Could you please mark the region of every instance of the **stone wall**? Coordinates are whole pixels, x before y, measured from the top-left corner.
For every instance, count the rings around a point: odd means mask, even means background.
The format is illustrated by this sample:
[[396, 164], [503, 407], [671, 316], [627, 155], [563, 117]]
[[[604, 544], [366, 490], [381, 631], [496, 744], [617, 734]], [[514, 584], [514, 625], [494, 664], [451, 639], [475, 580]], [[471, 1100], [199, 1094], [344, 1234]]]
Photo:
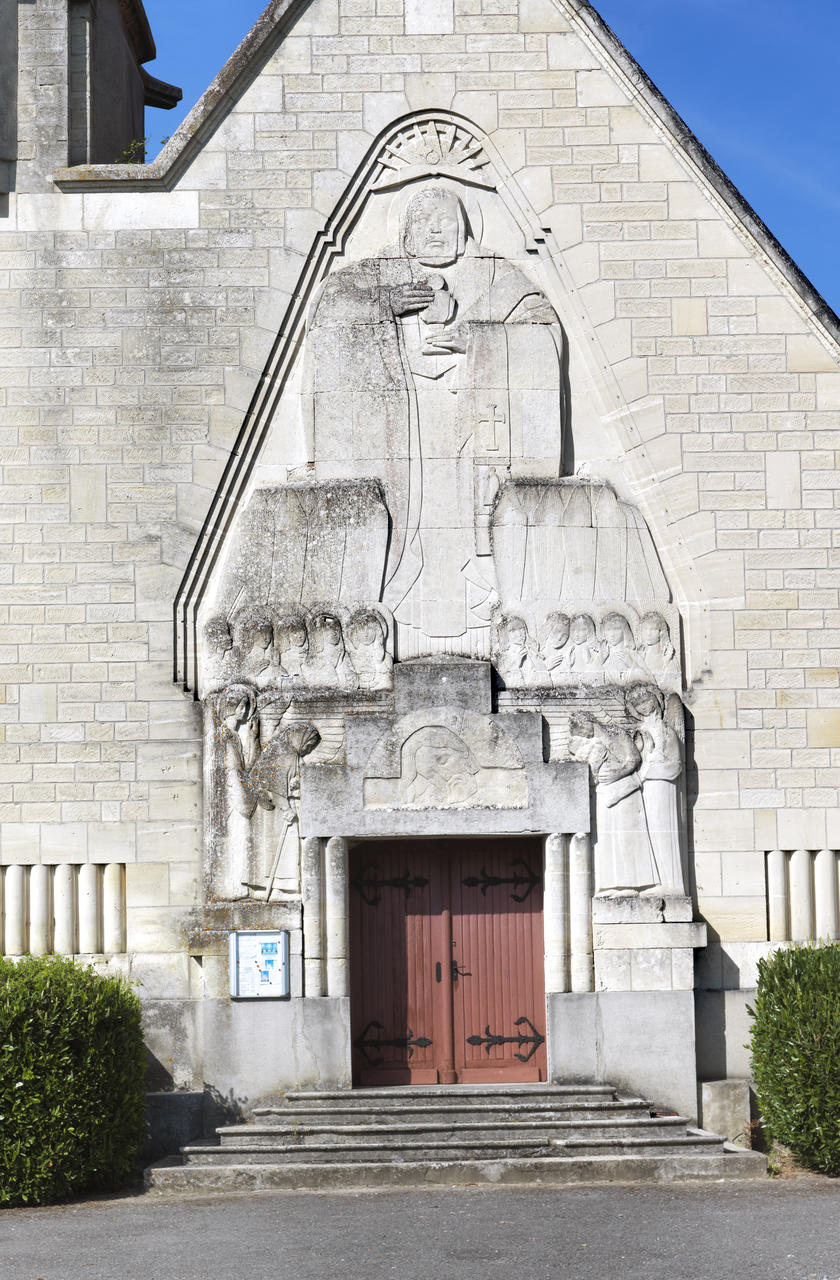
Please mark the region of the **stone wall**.
[[[315, 0], [310, 4], [274, 3], [215, 88], [149, 171], [95, 169], [24, 179], [33, 142], [57, 167], [66, 155], [66, 60], [52, 33], [60, 0], [20, 8], [22, 31], [37, 23], [37, 41], [21, 38], [20, 183], [0, 221], [0, 417], [3, 423], [0, 762], [0, 859], [4, 864], [125, 863], [127, 950], [136, 973], [160, 973], [149, 988], [180, 1000], [197, 992], [184, 966], [185, 915], [195, 902], [201, 866], [202, 730], [198, 706], [172, 682], [173, 601], [315, 238], [380, 131], [400, 116], [429, 107], [459, 113], [483, 130], [535, 210], [560, 274], [554, 304], [569, 336], [574, 458], [582, 474], [606, 480], [644, 512], [683, 621], [686, 642], [691, 860], [699, 908], [723, 957], [767, 940], [766, 852], [840, 846], [840, 571], [836, 554], [840, 386], [836, 322], [692, 140], [684, 147], [674, 118], [580, 0]], [[700, 979], [712, 989], [734, 985], [712, 963]]]

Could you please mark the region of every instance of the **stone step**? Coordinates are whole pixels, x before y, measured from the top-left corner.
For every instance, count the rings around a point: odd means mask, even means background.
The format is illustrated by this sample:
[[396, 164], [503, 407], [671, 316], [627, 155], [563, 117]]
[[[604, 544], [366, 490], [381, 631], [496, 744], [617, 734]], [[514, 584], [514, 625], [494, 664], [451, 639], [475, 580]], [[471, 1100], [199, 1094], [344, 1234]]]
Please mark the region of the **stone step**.
[[[281, 1108], [314, 1105], [326, 1108], [344, 1108], [395, 1107], [406, 1101], [415, 1105], [433, 1105], [437, 1102], [455, 1100], [464, 1107], [479, 1106], [497, 1099], [532, 1104], [540, 1101], [591, 1104], [600, 1100], [617, 1101], [617, 1095], [613, 1086], [584, 1084], [564, 1085], [542, 1083], [517, 1085], [502, 1084], [458, 1085], [413, 1085], [326, 1091], [289, 1091], [284, 1096]], [[256, 1114], [277, 1108], [260, 1108]]]
[[216, 1129], [221, 1149], [230, 1147], [279, 1149], [287, 1146], [296, 1147], [327, 1144], [345, 1148], [368, 1140], [386, 1146], [401, 1142], [460, 1138], [474, 1142], [503, 1142], [521, 1138], [538, 1142], [575, 1136], [600, 1137], [605, 1140], [634, 1137], [669, 1136], [674, 1131], [685, 1131], [687, 1119], [679, 1117], [647, 1118], [547, 1122], [543, 1119], [522, 1120], [515, 1124], [482, 1122], [469, 1120], [444, 1124], [423, 1121], [414, 1123], [386, 1124], [379, 1123], [326, 1125], [322, 1124], [258, 1125], [233, 1125]]
[[688, 1134], [623, 1137], [607, 1136], [563, 1140], [550, 1137], [479, 1139], [420, 1136], [413, 1138], [395, 1138], [385, 1141], [359, 1141], [353, 1144], [317, 1143], [306, 1144], [278, 1143], [270, 1147], [256, 1148], [248, 1144], [193, 1144], [182, 1150], [189, 1164], [258, 1163], [309, 1163], [342, 1164], [364, 1162], [398, 1163], [408, 1160], [436, 1161], [457, 1159], [470, 1161], [526, 1158], [553, 1154], [559, 1156], [583, 1154], [605, 1155], [615, 1152], [664, 1155], [677, 1150], [696, 1153], [721, 1147], [721, 1138], [699, 1132]]
[[463, 1181], [549, 1184], [560, 1182], [761, 1176], [767, 1164], [761, 1155], [727, 1147], [719, 1136], [693, 1128], [685, 1117], [654, 1114], [642, 1098], [621, 1098], [611, 1086], [520, 1086], [421, 1086], [357, 1091], [295, 1092], [273, 1106], [260, 1108], [252, 1122], [218, 1129], [216, 1141], [195, 1143], [183, 1149], [180, 1164], [166, 1161], [149, 1171], [150, 1186], [200, 1190], [237, 1187], [353, 1187], [395, 1185], [450, 1185]]
[[473, 1184], [546, 1186], [638, 1182], [704, 1181], [726, 1179], [757, 1179], [766, 1176], [766, 1159], [758, 1154], [723, 1144], [702, 1153], [670, 1149], [666, 1154], [628, 1153], [557, 1155], [496, 1160], [378, 1161], [341, 1164], [307, 1163], [264, 1163], [184, 1164], [174, 1161], [159, 1162], [146, 1171], [146, 1184], [152, 1190], [199, 1193], [278, 1189], [311, 1190], [357, 1190], [381, 1187], [431, 1187]]
[[517, 1123], [522, 1119], [539, 1118], [551, 1122], [581, 1122], [600, 1119], [646, 1117], [650, 1116], [650, 1108], [642, 1099], [620, 1100], [607, 1099], [599, 1103], [586, 1104], [543, 1100], [534, 1104], [518, 1101], [507, 1103], [503, 1101], [479, 1103], [465, 1106], [456, 1100], [436, 1098], [423, 1103], [406, 1100], [395, 1103], [381, 1103], [374, 1106], [327, 1106], [313, 1105], [289, 1107], [282, 1105], [254, 1109], [254, 1120], [262, 1125], [279, 1125], [321, 1123], [353, 1125], [359, 1123], [388, 1124], [400, 1121], [438, 1120], [442, 1123], [479, 1120], [489, 1123]]

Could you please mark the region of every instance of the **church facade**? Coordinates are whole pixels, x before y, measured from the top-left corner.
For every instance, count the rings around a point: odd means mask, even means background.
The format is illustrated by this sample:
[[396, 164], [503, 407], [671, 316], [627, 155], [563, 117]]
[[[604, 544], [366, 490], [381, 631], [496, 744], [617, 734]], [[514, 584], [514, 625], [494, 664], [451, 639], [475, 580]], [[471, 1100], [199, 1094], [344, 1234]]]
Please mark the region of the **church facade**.
[[[748, 1004], [759, 958], [786, 941], [838, 937], [840, 695], [835, 459], [840, 442], [840, 323], [585, 0], [275, 0], [155, 161], [121, 161], [142, 102], [173, 106], [180, 92], [144, 71], [154, 47], [140, 0], [112, 7], [43, 0], [14, 11], [0, 127], [0, 269], [4, 292], [2, 375], [4, 564], [0, 793], [3, 951], [78, 955], [138, 982], [159, 1086], [212, 1090], [246, 1108], [292, 1087], [604, 1080], [696, 1117], [700, 1085], [748, 1079]], [[133, 71], [109, 117], [98, 49], [107, 37]]]

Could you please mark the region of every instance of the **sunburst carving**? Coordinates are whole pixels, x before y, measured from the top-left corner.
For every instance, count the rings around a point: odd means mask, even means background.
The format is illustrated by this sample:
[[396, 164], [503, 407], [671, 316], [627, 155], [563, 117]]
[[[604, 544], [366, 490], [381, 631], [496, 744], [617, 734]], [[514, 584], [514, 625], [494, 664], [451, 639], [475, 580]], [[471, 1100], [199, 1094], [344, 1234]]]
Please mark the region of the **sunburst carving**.
[[489, 189], [495, 189], [489, 160], [481, 143], [466, 129], [451, 121], [431, 119], [412, 123], [385, 145], [378, 161], [379, 167], [372, 186], [375, 191], [394, 188], [422, 178], [434, 177], [450, 177], [464, 183]]

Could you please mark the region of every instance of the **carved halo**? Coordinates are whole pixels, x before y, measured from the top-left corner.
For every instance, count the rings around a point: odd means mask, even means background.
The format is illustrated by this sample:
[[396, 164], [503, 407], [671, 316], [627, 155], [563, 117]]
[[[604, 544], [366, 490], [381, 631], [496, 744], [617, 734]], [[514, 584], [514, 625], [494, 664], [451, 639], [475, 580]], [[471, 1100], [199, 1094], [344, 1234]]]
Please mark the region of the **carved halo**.
[[432, 177], [450, 177], [469, 185], [495, 190], [496, 184], [492, 178], [492, 171], [487, 172], [490, 162], [482, 144], [468, 129], [453, 121], [432, 118], [413, 122], [385, 144], [378, 159], [378, 170], [371, 185], [373, 192], [394, 189], [415, 181]]

